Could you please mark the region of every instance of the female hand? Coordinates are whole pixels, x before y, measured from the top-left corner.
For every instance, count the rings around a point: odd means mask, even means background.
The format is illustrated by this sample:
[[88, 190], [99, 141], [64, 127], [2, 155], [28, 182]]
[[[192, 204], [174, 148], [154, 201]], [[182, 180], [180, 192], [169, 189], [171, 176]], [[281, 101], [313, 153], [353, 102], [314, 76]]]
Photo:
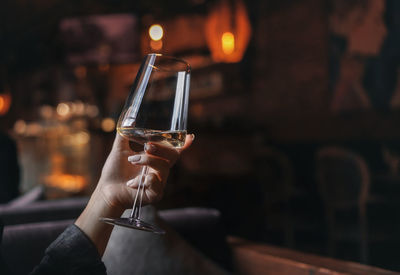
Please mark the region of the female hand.
[[113, 227], [98, 220], [102, 217], [116, 218], [121, 216], [124, 210], [132, 207], [134, 197], [137, 191], [138, 184], [142, 166], [149, 166], [149, 172], [145, 181], [145, 193], [143, 197], [145, 203], [151, 203], [161, 198], [170, 169], [177, 160], [181, 152], [189, 147], [193, 141], [195, 135], [188, 135], [185, 144], [182, 148], [177, 149], [152, 143], [147, 144], [145, 152], [141, 153], [135, 153], [130, 149], [128, 140], [124, 139], [120, 135], [116, 135], [112, 149], [103, 168], [99, 182], [86, 207], [75, 223], [93, 242], [97, 248], [100, 256], [102, 256], [109, 239]]
[[143, 197], [143, 203], [151, 203], [159, 200], [162, 196], [163, 192], [169, 173], [170, 169], [175, 163], [179, 157], [180, 153], [191, 145], [194, 135], [188, 135], [184, 146], [179, 149], [154, 143], [147, 143], [144, 152], [135, 153], [130, 149], [128, 140], [123, 138], [117, 134], [113, 146], [104, 166], [99, 183], [96, 189], [102, 196], [105, 202], [112, 208], [117, 208], [124, 209], [131, 208], [136, 194], [141, 175], [142, 167], [147, 166], [149, 170], [145, 179], [145, 191]]

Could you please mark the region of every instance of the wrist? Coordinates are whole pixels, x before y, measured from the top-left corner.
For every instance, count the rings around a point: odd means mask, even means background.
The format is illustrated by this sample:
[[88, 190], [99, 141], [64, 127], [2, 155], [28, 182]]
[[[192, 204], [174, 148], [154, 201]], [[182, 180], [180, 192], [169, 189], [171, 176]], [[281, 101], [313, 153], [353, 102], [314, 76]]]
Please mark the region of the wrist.
[[113, 226], [100, 221], [100, 217], [115, 218], [119, 217], [123, 214], [124, 209], [112, 206], [107, 202], [101, 192], [97, 188], [93, 193], [87, 205], [84, 210], [75, 222], [76, 227], [77, 226], [89, 237], [96, 247], [98, 251], [100, 256], [103, 254], [109, 239]]

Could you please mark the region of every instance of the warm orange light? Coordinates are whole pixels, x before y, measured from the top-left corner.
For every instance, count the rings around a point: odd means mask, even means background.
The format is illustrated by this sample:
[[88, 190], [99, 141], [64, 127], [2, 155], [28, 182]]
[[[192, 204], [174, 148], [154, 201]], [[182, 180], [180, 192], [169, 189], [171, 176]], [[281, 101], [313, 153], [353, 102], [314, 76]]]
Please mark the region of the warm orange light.
[[233, 53], [233, 52], [235, 48], [235, 42], [234, 35], [230, 32], [224, 32], [221, 38], [222, 48], [223, 52], [228, 55]]
[[6, 93], [4, 94], [0, 94], [0, 115], [5, 115], [8, 111], [10, 107], [11, 103], [11, 98], [10, 94]]
[[86, 113], [89, 117], [93, 118], [97, 116], [99, 114], [99, 110], [97, 106], [93, 105], [90, 105], [86, 106]]
[[47, 119], [51, 119], [53, 115], [53, 108], [51, 106], [47, 105], [44, 105], [39, 108], [39, 113], [42, 118]]
[[88, 132], [84, 131], [82, 131], [72, 134], [70, 134], [63, 136], [63, 144], [67, 146], [77, 147], [80, 146], [85, 146], [90, 140], [90, 135]]
[[102, 130], [106, 132], [111, 132], [115, 130], [115, 121], [111, 118], [106, 118], [102, 120], [101, 125]]
[[162, 39], [163, 35], [163, 30], [162, 26], [158, 24], [153, 24], [149, 29], [149, 34], [150, 38], [154, 41], [158, 41]]
[[205, 24], [205, 34], [208, 46], [210, 50], [213, 60], [217, 62], [239, 62], [243, 57], [250, 39], [251, 33], [251, 26], [246, 7], [242, 0], [236, 0], [232, 1], [224, 0], [219, 0], [209, 14]]
[[158, 51], [162, 49], [163, 43], [161, 40], [157, 41], [151, 40], [150, 42], [150, 46], [152, 50]]
[[44, 181], [45, 185], [47, 185], [53, 187], [59, 188], [68, 192], [77, 192], [81, 191], [87, 186], [87, 182], [83, 176], [70, 174], [56, 173], [57, 174], [52, 174], [46, 177], [45, 177]]
[[59, 115], [64, 117], [65, 116], [69, 115], [70, 111], [70, 106], [69, 106], [65, 103], [61, 103], [57, 106], [56, 110], [58, 114]]
[[27, 125], [25, 121], [23, 120], [17, 120], [15, 123], [13, 129], [14, 127], [14, 132], [20, 135], [25, 134], [27, 127]]
[[0, 97], [0, 111], [4, 108], [5, 102], [3, 101], [5, 101], [3, 97], [1, 95]]

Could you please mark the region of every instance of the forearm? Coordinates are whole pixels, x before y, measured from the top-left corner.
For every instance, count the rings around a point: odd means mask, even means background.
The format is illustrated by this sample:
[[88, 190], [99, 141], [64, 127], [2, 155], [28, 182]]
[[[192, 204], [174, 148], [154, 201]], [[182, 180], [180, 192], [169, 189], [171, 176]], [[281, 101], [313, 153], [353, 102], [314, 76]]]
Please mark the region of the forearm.
[[75, 225], [79, 227], [89, 238], [93, 242], [97, 249], [101, 258], [104, 252], [111, 234], [113, 226], [105, 223], [99, 220], [100, 217], [115, 218], [120, 217], [125, 209], [123, 209], [115, 206], [109, 205], [100, 191], [97, 188], [93, 193], [90, 199], [88, 204], [82, 213], [76, 221]]

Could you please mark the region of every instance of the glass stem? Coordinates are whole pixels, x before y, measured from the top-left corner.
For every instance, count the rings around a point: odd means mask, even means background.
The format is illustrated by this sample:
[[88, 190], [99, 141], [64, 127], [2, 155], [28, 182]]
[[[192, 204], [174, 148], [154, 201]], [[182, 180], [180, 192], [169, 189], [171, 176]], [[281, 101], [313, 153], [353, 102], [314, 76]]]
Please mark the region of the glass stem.
[[[135, 197], [134, 202], [130, 216], [131, 219], [140, 219], [140, 211], [142, 206], [143, 196], [145, 186], [144, 185], [146, 176], [148, 172], [148, 166], [144, 166], [142, 169], [142, 170], [137, 191]], [[139, 202], [138, 200], [139, 198]]]

